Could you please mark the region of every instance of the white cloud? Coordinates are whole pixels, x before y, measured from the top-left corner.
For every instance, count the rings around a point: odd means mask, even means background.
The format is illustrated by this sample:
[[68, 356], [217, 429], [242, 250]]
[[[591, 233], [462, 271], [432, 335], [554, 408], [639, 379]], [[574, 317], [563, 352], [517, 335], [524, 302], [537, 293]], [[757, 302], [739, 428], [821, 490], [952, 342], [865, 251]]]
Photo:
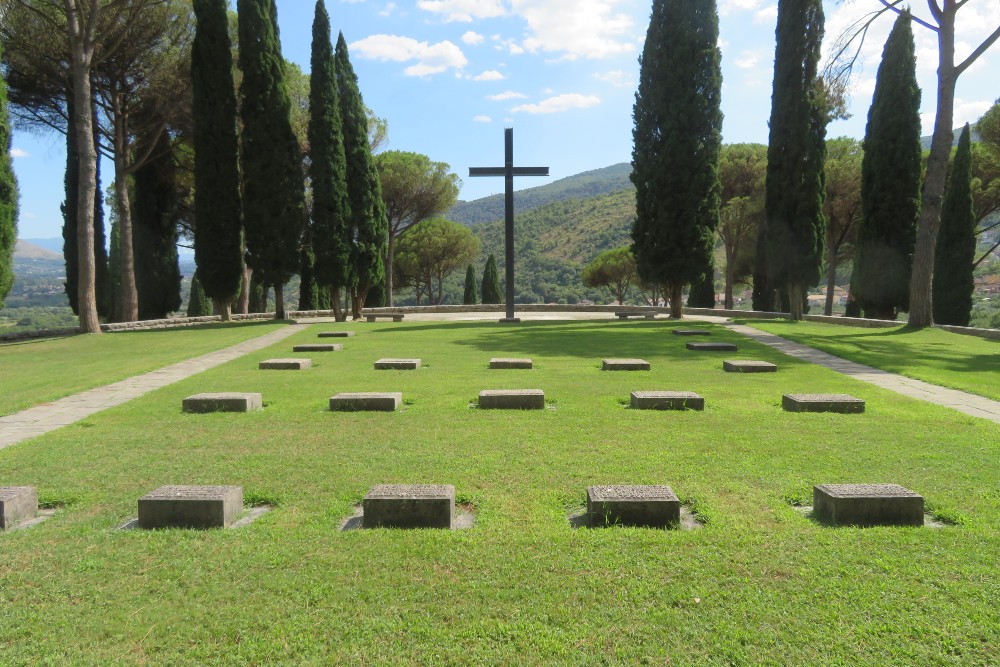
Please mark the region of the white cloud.
[[418, 61], [404, 70], [404, 74], [411, 76], [427, 76], [443, 72], [451, 68], [462, 69], [468, 62], [461, 49], [450, 41], [445, 41], [434, 44], [422, 42], [407, 37], [380, 34], [370, 36], [350, 45], [351, 51], [358, 53], [361, 58], [398, 62]]
[[602, 73], [600, 72], [594, 74], [595, 78], [610, 84], [616, 87], [629, 88], [635, 86], [635, 82], [632, 76], [628, 75], [622, 70], [614, 70]]
[[506, 13], [502, 0], [419, 0], [417, 4], [418, 8], [434, 13], [443, 15], [446, 22], [470, 22], [474, 19], [493, 18], [502, 16]]
[[601, 102], [599, 97], [574, 93], [560, 95], [546, 99], [537, 104], [526, 104], [517, 106], [511, 109], [512, 113], [523, 112], [534, 114], [560, 113], [573, 109], [583, 109], [595, 106]]
[[761, 8], [754, 13], [753, 22], [756, 24], [775, 24], [777, 17], [777, 5], [773, 4]]
[[[993, 99], [977, 101], [967, 101], [956, 97], [954, 105], [954, 118], [952, 124], [954, 128], [960, 128], [966, 123], [974, 124], [994, 103]], [[925, 136], [932, 134], [933, 132], [936, 113], [932, 103], [931, 110], [921, 114], [922, 126], [922, 131]]]
[[506, 92], [487, 96], [487, 99], [493, 101], [502, 101], [514, 99], [522, 99], [527, 97], [526, 95], [513, 91], [504, 91]]
[[482, 115], [478, 115], [473, 117], [473, 121], [481, 123], [491, 123], [492, 121], [491, 116]]
[[735, 12], [756, 10], [761, 3], [761, 0], [723, 0], [719, 5], [719, 14], [722, 16], [727, 16]]
[[30, 154], [22, 149], [16, 148], [11, 148], [9, 154], [11, 158], [25, 158], [30, 157]]
[[743, 50], [733, 63], [740, 69], [754, 69], [760, 61], [761, 55], [757, 52], [749, 50]]
[[580, 58], [599, 59], [624, 54], [634, 53], [637, 49], [633, 32], [633, 20], [628, 14], [614, 12], [614, 8], [624, 0], [511, 0], [512, 12], [524, 19], [528, 26], [528, 35], [521, 45], [525, 50], [535, 53], [539, 51], [561, 53], [563, 59], [572, 60]]
[[397, 8], [396, 2], [388, 2], [383, 9], [378, 12], [378, 16], [386, 17], [390, 16], [394, 13]]
[[461, 39], [465, 44], [470, 45], [477, 45], [482, 43], [486, 38], [482, 35], [470, 30], [466, 32], [462, 35]]
[[475, 81], [495, 81], [504, 80], [506, 77], [500, 72], [496, 70], [487, 70], [478, 75], [470, 78]]

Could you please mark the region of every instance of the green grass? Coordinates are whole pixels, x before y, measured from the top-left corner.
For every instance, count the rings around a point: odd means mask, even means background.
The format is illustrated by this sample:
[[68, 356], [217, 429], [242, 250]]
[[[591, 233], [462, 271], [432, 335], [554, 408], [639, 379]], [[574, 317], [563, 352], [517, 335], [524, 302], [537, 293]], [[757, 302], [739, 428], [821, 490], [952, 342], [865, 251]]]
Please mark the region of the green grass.
[[[314, 342], [320, 324], [279, 344], [35, 440], [0, 451], [0, 484], [37, 484], [44, 501], [62, 508], [54, 518], [29, 530], [0, 535], [0, 664], [354, 664], [989, 665], [999, 653], [1000, 431], [995, 424], [903, 397], [787, 357], [717, 327], [713, 339], [738, 341], [739, 354], [690, 353], [664, 322], [525, 322], [515, 328], [481, 323], [355, 324], [342, 352], [312, 355], [314, 368], [301, 372], [257, 371], [259, 360], [288, 355], [296, 342]], [[135, 513], [137, 497], [163, 484], [241, 484], [247, 496], [277, 505], [251, 526], [226, 531], [114, 531]], [[828, 528], [809, 519], [792, 505], [810, 500], [814, 482], [895, 482], [923, 493], [931, 510], [956, 522], [941, 528]], [[476, 512], [476, 526], [462, 531], [337, 530], [371, 485], [378, 483], [449, 483]], [[668, 484], [706, 523], [700, 530], [572, 529], [566, 515], [583, 507], [587, 484]], [[260, 414], [182, 414], [181, 399], [197, 391], [262, 391], [266, 407]], [[779, 408], [783, 392], [844, 392], [868, 401], [864, 415], [789, 414]], [[706, 398], [705, 412], [639, 412], [620, 405], [633, 389], [694, 390]], [[402, 390], [407, 409], [397, 413], [330, 413], [326, 402], [336, 391]], [[482, 411], [468, 407], [480, 389], [542, 388], [553, 409], [527, 412]], [[778, 374], [725, 374], [722, 358], [757, 358], [780, 364]], [[651, 372], [601, 372], [601, 357], [643, 357], [652, 363]], [[421, 357], [419, 371], [373, 371], [376, 358]], [[491, 356], [533, 357], [535, 370], [488, 370]]]
[[930, 328], [917, 330], [904, 327], [874, 329], [817, 323], [767, 320], [741, 320], [741, 322], [846, 359], [935, 384], [973, 393], [1000, 401], [1000, 342]]
[[43, 339], [0, 344], [0, 416], [156, 369], [186, 359], [231, 346], [266, 333], [284, 325], [270, 322], [212, 324], [173, 330], [154, 330], [123, 333]]

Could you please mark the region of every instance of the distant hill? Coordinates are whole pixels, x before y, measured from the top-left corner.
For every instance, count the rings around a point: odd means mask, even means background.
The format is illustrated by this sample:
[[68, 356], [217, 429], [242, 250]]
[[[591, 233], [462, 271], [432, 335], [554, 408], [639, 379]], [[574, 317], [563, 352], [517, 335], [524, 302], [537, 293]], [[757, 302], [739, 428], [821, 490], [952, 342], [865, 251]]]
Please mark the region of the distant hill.
[[[973, 123], [970, 127], [970, 138], [973, 143], [979, 142], [981, 138]], [[923, 150], [929, 150], [931, 146], [932, 136], [921, 137], [921, 143]], [[953, 147], [957, 146], [963, 127], [953, 129]]]
[[[629, 179], [631, 168], [630, 163], [620, 163], [607, 167], [582, 173], [558, 180], [546, 185], [517, 191], [515, 197], [515, 214], [522, 214], [550, 203], [573, 199], [580, 199], [613, 193], [633, 187]], [[448, 219], [471, 226], [503, 219], [504, 213], [504, 198], [502, 193], [468, 202], [460, 201], [445, 215]]]
[[19, 242], [25, 242], [57, 253], [62, 258], [64, 240], [60, 237], [54, 237], [52, 238], [37, 238], [19, 239]]
[[16, 259], [47, 260], [62, 261], [63, 257], [61, 251], [61, 245], [62, 241], [60, 238], [60, 253], [39, 244], [20, 239], [16, 241], [14, 256]]

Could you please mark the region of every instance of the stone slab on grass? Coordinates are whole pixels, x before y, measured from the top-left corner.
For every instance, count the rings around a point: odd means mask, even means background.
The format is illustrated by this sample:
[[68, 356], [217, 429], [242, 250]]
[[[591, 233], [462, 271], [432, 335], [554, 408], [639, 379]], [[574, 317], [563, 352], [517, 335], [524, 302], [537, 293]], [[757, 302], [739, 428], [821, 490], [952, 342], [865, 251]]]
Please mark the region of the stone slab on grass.
[[484, 390], [479, 392], [479, 409], [544, 409], [544, 391], [537, 389], [524, 389], [520, 390]]
[[784, 410], [794, 412], [829, 412], [845, 414], [856, 414], [865, 412], [865, 401], [846, 394], [785, 394], [782, 398], [782, 406]]
[[15, 486], [6, 487], [0, 486], [0, 530], [9, 530], [21, 522], [32, 519], [38, 512], [38, 506], [37, 491], [35, 487], [25, 486], [13, 487]]
[[814, 498], [813, 513], [817, 519], [835, 525], [847, 525], [866, 526], [889, 525], [924, 526], [924, 498], [920, 495], [897, 484], [824, 484], [814, 486]]
[[340, 344], [301, 344], [293, 347], [293, 352], [332, 352], [341, 351], [344, 347]]
[[673, 329], [673, 335], [682, 336], [710, 336], [711, 334], [710, 330], [700, 329]]
[[602, 370], [607, 371], [650, 371], [650, 363], [642, 359], [602, 359]]
[[238, 486], [199, 486], [169, 485], [161, 487], [139, 499], [138, 504], [138, 526], [144, 529], [171, 528], [223, 528], [231, 525], [243, 508], [243, 497], [242, 488]]
[[384, 319], [391, 318], [393, 322], [402, 322], [404, 318], [404, 314], [369, 314], [365, 316], [367, 322], [372, 323], [376, 322], [376, 320], [380, 318]]
[[489, 367], [492, 369], [533, 369], [533, 363], [532, 359], [524, 358], [491, 358]]
[[737, 345], [732, 343], [716, 342], [689, 342], [685, 344], [688, 350], [699, 351], [737, 351]]
[[633, 391], [630, 395], [630, 407], [637, 409], [668, 410], [704, 410], [704, 398], [694, 392], [678, 391]]
[[610, 485], [587, 487], [587, 502], [588, 524], [593, 527], [611, 526], [615, 525], [658, 528], [679, 526], [680, 520], [680, 501], [669, 486], [661, 485]]
[[182, 408], [184, 412], [193, 413], [234, 412], [247, 412], [261, 410], [263, 406], [261, 393], [248, 393], [224, 392], [222, 393], [204, 393], [186, 397], [182, 402]]
[[311, 368], [313, 362], [309, 359], [285, 358], [279, 359], [270, 359], [259, 362], [259, 369], [264, 370], [303, 370]]
[[753, 360], [724, 360], [723, 367], [726, 372], [753, 373], [759, 373], [776, 372], [778, 367], [774, 364], [769, 362]]
[[421, 368], [421, 359], [415, 359], [383, 358], [376, 361], [374, 365], [374, 370], [415, 370]]
[[397, 484], [380, 484], [372, 487], [363, 499], [363, 528], [452, 528], [455, 514], [455, 491], [453, 485]]
[[319, 338], [341, 338], [354, 337], [356, 332], [350, 331], [338, 331], [336, 332], [320, 332], [318, 335]]
[[330, 410], [351, 412], [356, 411], [377, 411], [392, 412], [398, 409], [402, 403], [402, 392], [342, 392], [330, 398]]

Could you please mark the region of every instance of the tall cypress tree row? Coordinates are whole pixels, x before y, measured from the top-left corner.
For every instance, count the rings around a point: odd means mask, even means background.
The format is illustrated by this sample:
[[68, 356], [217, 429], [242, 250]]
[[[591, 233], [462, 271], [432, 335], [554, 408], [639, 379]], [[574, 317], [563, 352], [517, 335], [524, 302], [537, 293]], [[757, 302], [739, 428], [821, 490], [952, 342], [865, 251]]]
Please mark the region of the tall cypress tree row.
[[478, 303], [478, 297], [476, 283], [476, 279], [474, 267], [470, 264], [467, 268], [464, 293], [463, 298], [463, 304], [468, 305], [473, 305]]
[[191, 290], [186, 313], [188, 317], [198, 317], [207, 316], [212, 314], [212, 307], [201, 285], [197, 271], [192, 276]]
[[939, 324], [969, 326], [974, 288], [973, 264], [975, 259], [977, 221], [973, 212], [970, 128], [966, 123], [960, 136], [942, 206], [941, 224], [936, 245], [932, 301], [934, 321]]
[[502, 303], [504, 298], [501, 290], [496, 260], [495, 255], [491, 253], [488, 257], [483, 273], [481, 289], [481, 304], [498, 304]]
[[343, 289], [353, 288], [357, 282], [352, 261], [353, 243], [353, 228], [347, 184], [347, 171], [336, 68], [330, 30], [330, 22], [323, 0], [317, 0], [312, 35], [309, 136], [311, 164], [310, 172], [313, 195], [312, 222], [312, 244], [315, 261], [315, 281], [330, 291], [337, 318], [342, 319], [339, 297]]
[[300, 253], [300, 284], [298, 310], [314, 310], [318, 308], [319, 298], [319, 293], [315, 276], [315, 258], [309, 244], [303, 243]]
[[920, 106], [921, 92], [917, 84], [915, 50], [910, 17], [905, 13], [898, 16], [884, 48], [865, 134], [861, 185], [862, 211], [850, 291], [868, 318], [895, 320], [899, 311], [908, 311], [912, 262], [920, 204], [922, 161]]
[[761, 233], [765, 234], [767, 277], [770, 287], [785, 291], [791, 319], [802, 319], [807, 287], [819, 284], [825, 233], [825, 220], [823, 215], [825, 140], [827, 113], [820, 90], [817, 70], [824, 28], [824, 18], [821, 0], [779, 0], [776, 33], [776, 46], [766, 184], [766, 221]]
[[275, 0], [239, 0], [238, 5], [242, 104], [241, 115], [243, 125], [241, 157], [244, 199], [244, 225], [248, 264], [262, 283], [275, 287], [276, 319], [284, 319], [283, 286], [299, 268], [299, 246], [305, 223], [305, 199], [301, 149], [291, 125], [291, 103], [285, 79], [285, 61], [281, 55]]
[[193, 5], [197, 20], [197, 27], [192, 50], [192, 74], [195, 160], [195, 256], [201, 285], [224, 320], [229, 320], [232, 300], [237, 296], [241, 286], [243, 261], [241, 208], [236, 127], [236, 100], [232, 70], [231, 44], [228, 31], [227, 0], [194, 0]]
[[710, 264], [719, 215], [720, 191], [718, 164], [721, 141], [721, 56], [718, 47], [718, 19], [715, 1], [695, 2], [688, 0], [654, 0], [640, 67], [640, 79], [634, 107], [634, 143], [631, 178], [636, 187], [636, 215], [632, 230], [633, 247], [638, 273], [645, 282], [663, 284], [668, 287], [672, 318], [683, 316], [682, 287], [703, 279]]
[[[137, 170], [134, 175], [133, 230], [134, 253], [137, 258], [135, 276], [138, 295], [138, 314], [140, 320], [163, 318], [181, 307], [180, 274], [177, 249], [179, 205], [175, 166], [169, 134], [160, 131], [151, 153], [153, 157]], [[147, 148], [140, 139], [135, 150], [142, 151]]]
[[388, 221], [382, 199], [380, 179], [372, 158], [368, 137], [368, 120], [356, 75], [353, 70], [344, 36], [339, 33], [335, 57], [344, 145], [347, 164], [347, 183], [352, 225], [355, 232], [354, 254], [352, 258], [356, 280], [355, 298], [352, 307], [355, 317], [359, 317], [361, 305], [365, 303], [368, 290], [385, 280], [385, 259], [388, 241]]
[[7, 105], [6, 81], [0, 76], [0, 307], [3, 307], [5, 298], [12, 287], [14, 278], [13, 263], [13, 254], [17, 238], [17, 225], [19, 194], [10, 156], [11, 136]]

